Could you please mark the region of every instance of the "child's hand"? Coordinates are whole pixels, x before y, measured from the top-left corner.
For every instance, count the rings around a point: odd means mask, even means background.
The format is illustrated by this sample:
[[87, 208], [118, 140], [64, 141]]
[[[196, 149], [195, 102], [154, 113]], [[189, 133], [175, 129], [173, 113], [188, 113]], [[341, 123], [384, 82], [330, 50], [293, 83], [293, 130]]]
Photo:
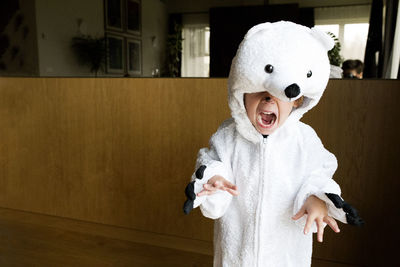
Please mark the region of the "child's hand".
[[222, 176], [216, 175], [209, 179], [207, 183], [203, 185], [203, 190], [198, 193], [197, 196], [209, 195], [213, 194], [218, 190], [222, 190], [226, 191], [234, 196], [236, 196], [240, 193], [237, 191], [237, 186], [228, 181], [224, 178]]
[[305, 203], [297, 214], [292, 217], [292, 219], [297, 220], [306, 214], [308, 214], [307, 221], [304, 230], [304, 234], [308, 233], [314, 221], [316, 222], [318, 230], [317, 231], [317, 238], [319, 242], [323, 242], [323, 238], [324, 228], [323, 222], [327, 223], [336, 233], [339, 233], [340, 231], [336, 221], [332, 217], [328, 216], [328, 210], [324, 201], [321, 200], [315, 196], [311, 195], [307, 199]]

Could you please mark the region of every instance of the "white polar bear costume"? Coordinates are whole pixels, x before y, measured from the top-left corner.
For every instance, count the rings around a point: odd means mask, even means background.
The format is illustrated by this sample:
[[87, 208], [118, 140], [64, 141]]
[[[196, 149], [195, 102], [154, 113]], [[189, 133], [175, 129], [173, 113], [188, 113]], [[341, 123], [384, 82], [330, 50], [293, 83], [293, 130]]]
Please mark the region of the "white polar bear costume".
[[[315, 195], [327, 203], [329, 210], [329, 215], [345, 223], [359, 224], [361, 222], [355, 210], [340, 198], [340, 188], [332, 178], [337, 166], [336, 157], [325, 149], [317, 135], [311, 127], [299, 121], [302, 115], [317, 104], [325, 89], [329, 76], [330, 68], [327, 53], [333, 46], [333, 40], [325, 33], [289, 22], [282, 22], [260, 24], [250, 29], [242, 41], [232, 64], [228, 82], [229, 98], [229, 106], [232, 112], [232, 118], [224, 122], [210, 140], [210, 147], [201, 149], [198, 156], [196, 171], [186, 189], [187, 200], [184, 206], [185, 213], [189, 213], [191, 209], [200, 206], [203, 215], [216, 220], [214, 228], [214, 266], [232, 267], [236, 266], [249, 267], [270, 266], [274, 267], [287, 266], [310, 266], [312, 250], [312, 234], [304, 235], [303, 230], [306, 216], [295, 222], [291, 218], [301, 208], [308, 196]], [[253, 126], [247, 116], [243, 100], [245, 93], [254, 93], [265, 91], [284, 101], [292, 101], [304, 95], [304, 101], [300, 108], [294, 109], [282, 126], [267, 137], [263, 137]], [[239, 195], [234, 197], [225, 191], [219, 191], [212, 195], [197, 197], [195, 196], [213, 175], [220, 175], [238, 186]], [[272, 72], [266, 70], [266, 65], [272, 65]], [[288, 93], [287, 88], [297, 89]], [[314, 224], [313, 232], [317, 231]]]

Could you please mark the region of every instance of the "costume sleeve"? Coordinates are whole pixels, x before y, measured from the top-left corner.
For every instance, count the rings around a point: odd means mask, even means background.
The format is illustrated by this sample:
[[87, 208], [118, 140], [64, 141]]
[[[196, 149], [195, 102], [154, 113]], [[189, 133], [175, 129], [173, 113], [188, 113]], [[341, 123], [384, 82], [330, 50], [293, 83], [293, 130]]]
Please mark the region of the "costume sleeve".
[[[324, 147], [314, 130], [310, 127], [305, 138], [304, 148], [307, 152], [306, 153], [305, 163], [307, 166], [307, 171], [308, 175], [297, 194], [294, 205], [293, 214], [296, 214], [301, 208], [310, 195], [314, 195], [325, 202], [328, 208], [328, 215], [344, 223], [355, 225], [360, 225], [364, 223], [358, 215], [355, 209], [341, 198], [341, 191], [339, 186], [332, 178], [333, 175], [337, 168], [337, 161], [335, 156], [327, 150]], [[305, 216], [298, 221], [299, 225], [304, 227], [306, 220]], [[317, 231], [315, 223], [312, 227], [314, 232]]]
[[204, 216], [212, 219], [216, 219], [222, 217], [226, 211], [232, 199], [232, 195], [225, 191], [218, 190], [215, 194], [198, 197], [197, 194], [203, 189], [203, 185], [212, 177], [216, 175], [220, 175], [230, 182], [234, 183], [229, 158], [229, 153], [231, 149], [228, 143], [227, 136], [227, 129], [220, 129], [211, 137], [209, 144], [209, 148], [203, 148], [199, 151], [196, 166], [196, 170], [191, 177], [191, 181], [186, 188], [185, 192], [187, 199], [184, 205], [184, 211], [186, 215], [194, 208], [199, 206]]

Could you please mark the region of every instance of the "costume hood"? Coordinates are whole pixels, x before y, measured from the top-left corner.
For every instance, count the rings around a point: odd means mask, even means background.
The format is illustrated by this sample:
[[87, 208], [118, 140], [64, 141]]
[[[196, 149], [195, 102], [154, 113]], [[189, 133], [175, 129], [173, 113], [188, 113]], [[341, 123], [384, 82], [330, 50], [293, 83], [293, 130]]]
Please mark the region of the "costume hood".
[[[325, 33], [315, 28], [310, 28], [290, 22], [281, 21], [273, 23], [263, 23], [255, 26], [248, 31], [240, 45], [235, 57], [232, 62], [228, 82], [228, 100], [232, 115], [235, 121], [237, 129], [241, 135], [255, 144], [261, 140], [261, 136], [253, 126], [248, 118], [244, 104], [244, 94], [266, 91], [283, 101], [294, 101], [304, 95], [303, 104], [292, 111], [282, 127], [294, 121], [298, 121], [304, 114], [318, 103], [326, 87], [330, 72], [330, 66], [327, 52], [334, 47], [334, 40]], [[274, 133], [280, 130], [279, 127]]]

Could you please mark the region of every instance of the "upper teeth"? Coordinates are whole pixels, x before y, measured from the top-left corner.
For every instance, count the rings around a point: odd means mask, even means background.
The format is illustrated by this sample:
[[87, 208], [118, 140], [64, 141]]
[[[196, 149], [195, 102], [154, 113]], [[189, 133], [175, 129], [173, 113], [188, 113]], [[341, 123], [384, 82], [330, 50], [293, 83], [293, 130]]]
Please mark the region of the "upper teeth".
[[274, 113], [272, 112], [262, 112], [263, 114], [268, 115], [272, 115]]

